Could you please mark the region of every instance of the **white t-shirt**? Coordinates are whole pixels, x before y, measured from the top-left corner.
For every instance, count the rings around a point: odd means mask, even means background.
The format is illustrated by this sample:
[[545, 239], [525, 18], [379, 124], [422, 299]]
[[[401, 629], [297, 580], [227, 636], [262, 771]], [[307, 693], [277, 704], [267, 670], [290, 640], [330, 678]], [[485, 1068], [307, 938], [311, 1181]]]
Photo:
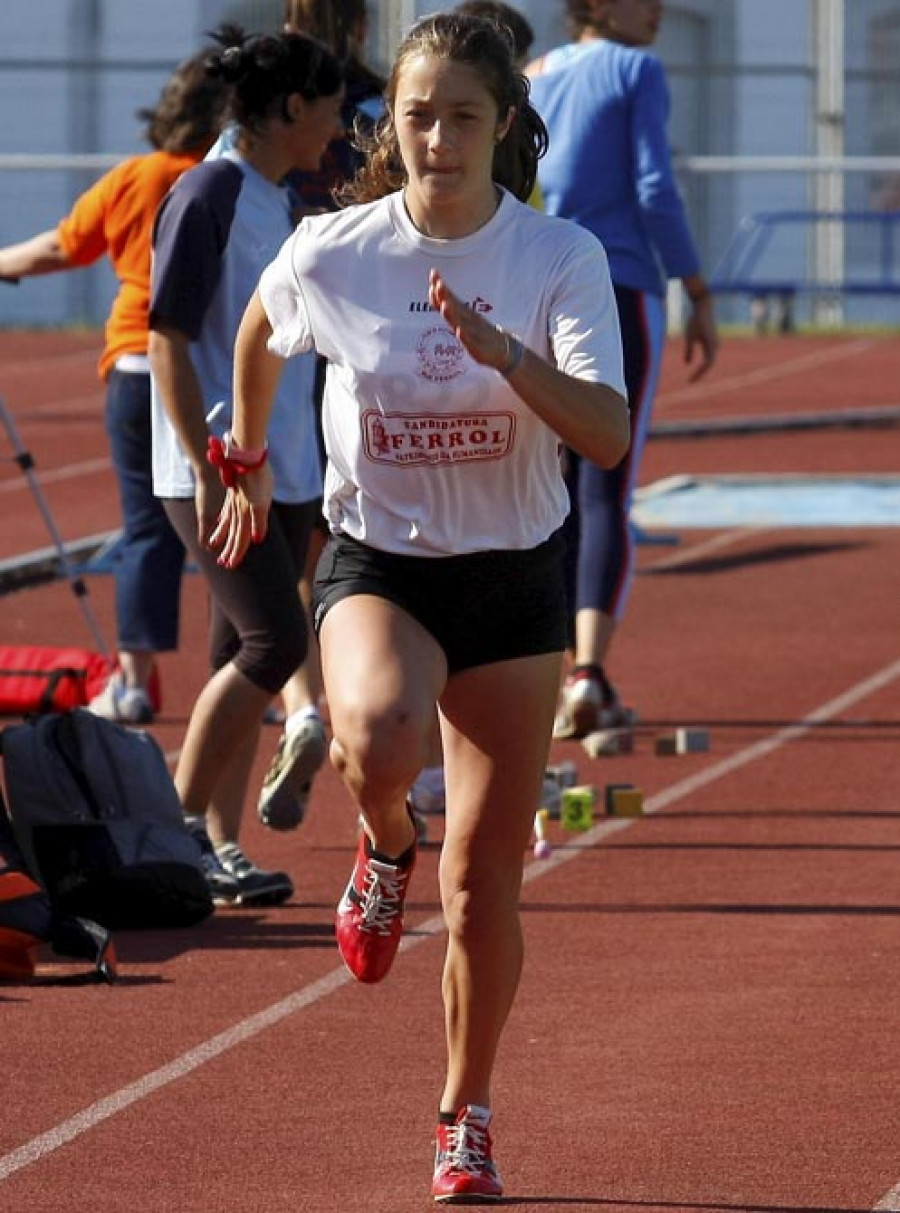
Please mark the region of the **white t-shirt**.
[[[219, 160], [203, 162], [181, 176], [162, 204], [155, 223], [151, 295], [151, 325], [169, 325], [190, 338], [189, 355], [199, 384], [210, 433], [220, 437], [231, 425], [234, 342], [243, 313], [263, 271], [293, 229], [288, 191], [267, 180], [235, 152], [226, 152]], [[315, 359], [313, 355], [292, 360], [278, 384], [269, 433], [270, 461], [274, 479], [274, 496], [279, 502], [300, 503], [317, 499], [323, 491], [314, 402]], [[154, 382], [152, 396], [154, 493], [160, 497], [194, 497], [194, 475]]]
[[493, 219], [471, 236], [449, 240], [427, 238], [413, 226], [399, 192], [376, 202], [304, 219], [260, 279], [260, 294], [273, 330], [268, 348], [284, 358], [314, 348], [328, 360], [324, 405], [324, 430], [328, 461], [325, 480], [325, 511], [330, 527], [384, 551], [435, 557], [496, 549], [527, 549], [545, 541], [562, 523], [570, 505], [560, 469], [558, 436], [525, 404], [497, 371], [476, 364], [428, 301], [429, 270], [438, 267], [450, 288], [473, 308], [522, 339], [528, 347], [578, 378], [605, 383], [625, 396], [618, 318], [604, 251], [595, 237], [570, 221], [544, 216], [505, 193]]

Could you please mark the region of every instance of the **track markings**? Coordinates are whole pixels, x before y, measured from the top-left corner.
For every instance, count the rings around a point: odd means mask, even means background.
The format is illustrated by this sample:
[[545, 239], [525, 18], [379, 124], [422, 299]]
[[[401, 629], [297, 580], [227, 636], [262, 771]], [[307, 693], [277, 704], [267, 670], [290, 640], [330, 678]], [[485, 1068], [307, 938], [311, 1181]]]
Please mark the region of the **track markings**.
[[[79, 463], [69, 464], [50, 470], [36, 468], [35, 473], [41, 485], [74, 479], [103, 472], [108, 472], [111, 466], [111, 459], [107, 457], [83, 461]], [[6, 493], [30, 490], [28, 482], [23, 476], [5, 480], [0, 484], [0, 493]]]
[[[341, 968], [289, 995], [260, 1012], [245, 1019], [81, 1111], [0, 1158], [0, 1182], [37, 1163], [84, 1134], [156, 1092], [180, 1080], [239, 1045], [249, 1041], [290, 1016], [323, 1000], [352, 981], [348, 972]], [[654, 813], [801, 738], [817, 726], [836, 717], [900, 678], [900, 658], [824, 703], [797, 722], [778, 729], [757, 742], [665, 788], [645, 801], [645, 814]], [[525, 884], [578, 857], [579, 853], [610, 835], [632, 826], [635, 820], [624, 818], [603, 822], [582, 835], [574, 836], [565, 851], [555, 850], [548, 859], [532, 862], [524, 869]], [[435, 915], [403, 940], [400, 950], [406, 952], [444, 933], [443, 915]], [[900, 1187], [898, 1183], [873, 1208], [872, 1213], [892, 1213], [900, 1208]]]
[[638, 570], [643, 575], [666, 571], [688, 565], [747, 539], [754, 539], [767, 533], [771, 528], [766, 527], [748, 526], [728, 530], [680, 549], [671, 555], [655, 560]]
[[870, 339], [861, 338], [829, 349], [821, 349], [809, 354], [793, 357], [755, 370], [723, 377], [707, 382], [661, 393], [656, 398], [656, 406], [660, 406], [710, 398], [731, 391], [740, 391], [755, 385], [817, 370], [825, 364], [864, 354], [873, 346]]

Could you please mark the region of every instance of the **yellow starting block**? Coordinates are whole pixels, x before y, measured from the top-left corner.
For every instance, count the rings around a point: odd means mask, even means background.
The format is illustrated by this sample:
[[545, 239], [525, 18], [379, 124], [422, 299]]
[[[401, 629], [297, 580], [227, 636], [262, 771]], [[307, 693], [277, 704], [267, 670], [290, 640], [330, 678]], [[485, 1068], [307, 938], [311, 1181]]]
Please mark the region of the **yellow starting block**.
[[638, 817], [643, 815], [644, 808], [642, 791], [631, 784], [610, 784], [605, 788], [605, 810], [608, 815], [623, 817]]

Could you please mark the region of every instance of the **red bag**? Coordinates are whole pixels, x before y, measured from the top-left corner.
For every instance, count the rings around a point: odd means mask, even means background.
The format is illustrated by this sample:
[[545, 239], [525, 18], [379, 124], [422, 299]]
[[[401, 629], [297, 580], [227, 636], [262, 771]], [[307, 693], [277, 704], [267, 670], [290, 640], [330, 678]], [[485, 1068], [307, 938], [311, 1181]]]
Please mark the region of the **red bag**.
[[0, 715], [23, 715], [37, 712], [64, 711], [77, 706], [83, 706], [103, 689], [114, 668], [114, 663], [104, 655], [81, 648], [61, 648], [46, 646], [0, 646]]

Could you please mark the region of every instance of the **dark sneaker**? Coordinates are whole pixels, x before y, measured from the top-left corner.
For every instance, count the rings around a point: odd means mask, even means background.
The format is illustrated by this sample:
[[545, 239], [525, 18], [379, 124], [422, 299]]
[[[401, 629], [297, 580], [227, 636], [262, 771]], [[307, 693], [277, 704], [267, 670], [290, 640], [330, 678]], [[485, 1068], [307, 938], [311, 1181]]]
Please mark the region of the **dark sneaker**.
[[282, 732], [276, 752], [265, 776], [258, 804], [258, 814], [263, 824], [274, 830], [288, 830], [296, 828], [302, 821], [308, 805], [313, 777], [323, 764], [327, 753], [327, 742], [322, 720], [312, 716], [304, 719], [298, 728]]
[[248, 858], [237, 842], [226, 842], [216, 846], [215, 853], [222, 867], [235, 881], [238, 887], [237, 903], [243, 906], [257, 906], [280, 905], [293, 895], [294, 885], [289, 875], [281, 871], [267, 871], [259, 868]]
[[582, 738], [593, 732], [605, 729], [630, 728], [638, 721], [635, 711], [623, 705], [617, 692], [600, 667], [586, 665], [576, 667], [566, 679], [562, 688], [559, 707], [554, 723], [553, 734], [554, 739]]
[[452, 1124], [439, 1123], [436, 1132], [436, 1152], [432, 1192], [435, 1201], [445, 1203], [485, 1203], [499, 1200], [503, 1193], [503, 1186], [491, 1157], [490, 1110], [476, 1105], [466, 1105], [459, 1112]]
[[220, 905], [236, 904], [239, 900], [240, 888], [236, 879], [222, 864], [210, 839], [202, 818], [198, 817], [186, 818], [187, 828], [198, 843], [200, 850], [201, 869], [213, 902]]
[[400, 859], [391, 859], [373, 850], [367, 835], [363, 832], [360, 836], [353, 873], [337, 909], [336, 934], [339, 952], [347, 968], [358, 981], [369, 984], [381, 981], [387, 974], [394, 960], [402, 935], [404, 903], [416, 856], [416, 840]]

